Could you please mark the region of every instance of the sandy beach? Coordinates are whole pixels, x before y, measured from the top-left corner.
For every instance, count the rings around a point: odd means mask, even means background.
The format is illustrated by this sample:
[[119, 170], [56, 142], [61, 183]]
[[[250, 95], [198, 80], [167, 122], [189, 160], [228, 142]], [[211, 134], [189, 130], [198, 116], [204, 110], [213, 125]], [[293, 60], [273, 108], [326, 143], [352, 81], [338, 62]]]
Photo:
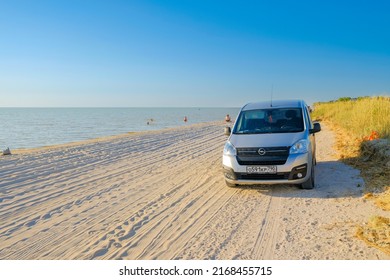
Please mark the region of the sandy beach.
[[313, 190], [302, 190], [293, 186], [261, 186], [230, 188], [225, 185], [221, 169], [221, 159], [223, 146], [227, 137], [223, 134], [224, 122], [213, 122], [151, 132], [135, 133], [79, 143], [14, 152], [11, 156], [0, 156], [0, 259], [160, 259], [220, 259], [277, 259], [281, 260], [324, 259], [390, 259], [387, 255], [354, 237], [356, 226], [362, 224], [374, 215], [390, 216], [362, 198], [364, 182], [356, 170], [338, 161], [333, 150], [333, 134], [325, 127], [317, 136], [317, 187]]

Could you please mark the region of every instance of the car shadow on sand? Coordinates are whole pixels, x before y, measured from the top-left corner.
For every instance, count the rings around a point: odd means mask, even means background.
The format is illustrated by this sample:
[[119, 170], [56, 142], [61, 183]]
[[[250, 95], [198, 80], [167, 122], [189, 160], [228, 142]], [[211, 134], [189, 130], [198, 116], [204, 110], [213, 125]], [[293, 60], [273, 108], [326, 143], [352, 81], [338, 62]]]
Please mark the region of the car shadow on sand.
[[258, 185], [238, 186], [237, 188], [249, 190], [255, 190], [263, 194], [282, 197], [318, 198], [329, 199], [348, 197], [358, 197], [362, 196], [364, 187], [364, 181], [360, 175], [360, 171], [349, 166], [339, 161], [325, 161], [321, 162], [317, 162], [315, 173], [316, 188], [307, 190], [294, 185]]

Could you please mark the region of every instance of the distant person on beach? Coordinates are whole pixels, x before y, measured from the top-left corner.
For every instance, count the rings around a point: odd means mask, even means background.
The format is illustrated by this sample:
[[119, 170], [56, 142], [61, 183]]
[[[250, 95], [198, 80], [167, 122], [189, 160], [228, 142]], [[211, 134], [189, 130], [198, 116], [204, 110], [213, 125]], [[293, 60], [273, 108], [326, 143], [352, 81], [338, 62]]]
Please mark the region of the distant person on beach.
[[187, 122], [188, 120], [186, 115], [184, 118], [184, 122]]
[[225, 118], [226, 123], [227, 122], [231, 122], [231, 119], [228, 113]]

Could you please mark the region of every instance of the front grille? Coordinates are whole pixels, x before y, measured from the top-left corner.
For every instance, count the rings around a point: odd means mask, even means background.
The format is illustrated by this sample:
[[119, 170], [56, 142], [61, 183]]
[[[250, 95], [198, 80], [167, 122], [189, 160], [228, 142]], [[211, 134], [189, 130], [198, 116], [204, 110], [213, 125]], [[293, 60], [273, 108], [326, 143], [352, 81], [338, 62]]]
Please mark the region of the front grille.
[[236, 173], [237, 179], [250, 180], [273, 180], [288, 179], [290, 173], [288, 172], [284, 173], [270, 174], [244, 174]]
[[[289, 151], [290, 147], [286, 146], [281, 147], [269, 147], [241, 148], [237, 148], [237, 160], [240, 165], [282, 165], [286, 162], [289, 155]], [[259, 149], [263, 149], [265, 153], [263, 156], [258, 153]]]
[[275, 155], [288, 155], [290, 147], [288, 146], [283, 146], [281, 147], [261, 147], [241, 148], [237, 148], [237, 155], [248, 156], [255, 155], [259, 155], [257, 151], [261, 148], [265, 150], [266, 154]]
[[285, 164], [285, 163], [287, 159], [275, 160], [253, 160], [255, 161], [242, 160], [237, 157], [237, 160], [240, 165], [281, 165]]

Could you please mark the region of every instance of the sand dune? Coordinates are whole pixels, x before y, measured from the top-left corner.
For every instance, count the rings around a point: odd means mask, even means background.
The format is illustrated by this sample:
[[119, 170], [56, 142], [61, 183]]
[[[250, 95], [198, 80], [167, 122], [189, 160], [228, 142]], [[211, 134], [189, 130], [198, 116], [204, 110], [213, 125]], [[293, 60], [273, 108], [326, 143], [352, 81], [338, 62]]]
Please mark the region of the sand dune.
[[362, 223], [375, 212], [383, 216], [389, 216], [361, 198], [363, 182], [357, 171], [336, 161], [332, 153], [332, 134], [325, 129], [318, 136], [317, 188], [313, 190], [303, 190], [289, 186], [270, 186], [231, 188], [225, 186], [221, 168], [221, 155], [226, 136], [222, 135], [225, 124], [219, 122], [194, 125], [155, 132], [137, 133], [82, 143], [24, 151], [0, 158], [0, 259], [279, 259], [389, 259], [390, 257], [354, 238], [355, 225]]

